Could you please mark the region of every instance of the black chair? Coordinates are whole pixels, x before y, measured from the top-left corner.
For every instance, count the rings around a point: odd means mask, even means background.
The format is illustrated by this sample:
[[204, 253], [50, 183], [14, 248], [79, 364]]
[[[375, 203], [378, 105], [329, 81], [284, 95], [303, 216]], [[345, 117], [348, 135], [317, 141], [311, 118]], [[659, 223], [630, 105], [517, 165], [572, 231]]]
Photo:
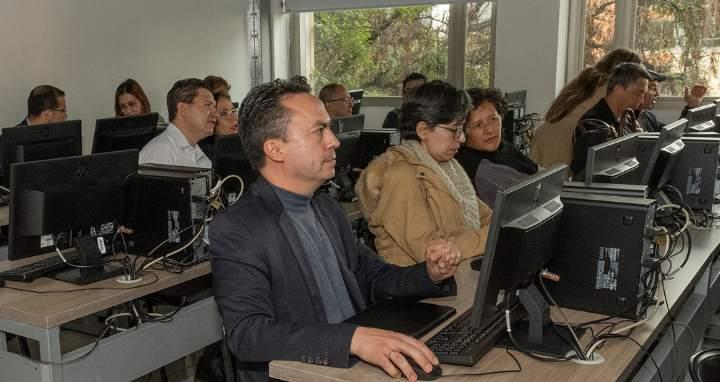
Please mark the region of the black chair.
[[720, 348], [712, 348], [700, 351], [692, 355], [690, 359], [688, 368], [693, 382], [703, 382], [716, 381], [720, 380]]

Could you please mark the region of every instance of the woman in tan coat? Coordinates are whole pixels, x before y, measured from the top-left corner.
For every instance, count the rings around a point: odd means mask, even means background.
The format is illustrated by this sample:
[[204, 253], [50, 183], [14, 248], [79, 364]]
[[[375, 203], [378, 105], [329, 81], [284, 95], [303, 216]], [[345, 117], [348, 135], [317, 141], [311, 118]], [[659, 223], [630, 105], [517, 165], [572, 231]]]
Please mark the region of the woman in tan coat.
[[587, 68], [581, 72], [579, 76], [566, 85], [550, 106], [545, 116], [545, 121], [536, 131], [531, 142], [530, 153], [530, 158], [542, 167], [549, 168], [559, 163], [570, 164], [573, 156], [572, 136], [580, 118], [606, 94], [607, 78], [612, 69], [619, 64], [626, 62], [640, 63], [642, 59], [634, 52], [624, 48], [618, 48], [609, 52], [604, 56], [592, 67]]
[[400, 145], [391, 147], [382, 155], [374, 160], [362, 173], [356, 186], [363, 213], [375, 238], [375, 245], [378, 253], [391, 263], [406, 266], [422, 262], [426, 246], [435, 239], [444, 239], [455, 243], [464, 258], [481, 255], [485, 248], [491, 211], [476, 195], [472, 183], [459, 163], [453, 158], [460, 146], [465, 140], [463, 125], [471, 106], [467, 94], [442, 81], [432, 81], [415, 89], [401, 108], [400, 129], [404, 140]]

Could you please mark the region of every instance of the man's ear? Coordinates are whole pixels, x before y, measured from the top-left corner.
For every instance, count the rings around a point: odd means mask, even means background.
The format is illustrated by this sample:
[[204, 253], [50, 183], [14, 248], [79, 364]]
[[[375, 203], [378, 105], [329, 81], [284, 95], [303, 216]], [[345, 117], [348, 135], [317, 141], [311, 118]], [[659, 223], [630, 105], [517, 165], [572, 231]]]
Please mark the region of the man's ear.
[[40, 115], [42, 123], [49, 123], [50, 119], [51, 121], [51, 116], [52, 110], [48, 109], [43, 111], [42, 111]]
[[429, 134], [430, 134], [431, 130], [430, 126], [425, 122], [421, 121], [416, 124], [416, 132], [418, 136], [421, 140], [425, 140]]
[[184, 117], [188, 112], [188, 110], [190, 106], [190, 104], [182, 102], [178, 102], [176, 105], [176, 113], [177, 117], [182, 115]]
[[271, 160], [275, 162], [284, 162], [286, 153], [284, 143], [281, 139], [270, 139], [265, 141], [263, 145], [263, 150], [266, 156]]

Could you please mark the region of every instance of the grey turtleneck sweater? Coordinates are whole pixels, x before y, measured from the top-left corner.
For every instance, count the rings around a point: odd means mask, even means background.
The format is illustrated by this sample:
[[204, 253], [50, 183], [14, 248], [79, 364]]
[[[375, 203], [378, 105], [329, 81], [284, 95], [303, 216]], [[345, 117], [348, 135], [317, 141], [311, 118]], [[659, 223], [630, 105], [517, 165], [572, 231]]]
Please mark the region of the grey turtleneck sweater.
[[338, 323], [352, 316], [355, 312], [339, 268], [338, 261], [328, 236], [319, 220], [318, 220], [312, 207], [312, 198], [290, 192], [277, 187], [273, 186], [274, 191], [281, 201], [297, 232], [302, 244], [302, 249], [309, 263], [317, 282], [328, 323]]

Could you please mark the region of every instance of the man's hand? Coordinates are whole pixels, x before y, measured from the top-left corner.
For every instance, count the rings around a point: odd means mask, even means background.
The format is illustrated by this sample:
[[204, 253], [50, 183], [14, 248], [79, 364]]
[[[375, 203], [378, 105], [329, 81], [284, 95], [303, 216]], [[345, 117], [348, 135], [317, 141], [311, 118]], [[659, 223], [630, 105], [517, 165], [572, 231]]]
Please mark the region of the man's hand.
[[350, 352], [366, 362], [380, 367], [389, 375], [395, 379], [404, 375], [407, 380], [413, 382], [417, 381], [417, 376], [407, 361], [406, 356], [411, 358], [428, 373], [432, 371], [432, 365], [436, 365], [439, 361], [431, 351], [421, 342], [408, 336], [398, 333], [374, 328], [358, 327], [351, 340]]
[[462, 256], [458, 248], [452, 242], [439, 239], [430, 242], [426, 249], [425, 256], [428, 275], [433, 282], [438, 282], [453, 276], [460, 262]]
[[697, 84], [692, 87], [692, 91], [687, 87], [684, 88], [684, 99], [686, 103], [689, 108], [694, 108], [700, 105], [707, 91], [707, 87]]

